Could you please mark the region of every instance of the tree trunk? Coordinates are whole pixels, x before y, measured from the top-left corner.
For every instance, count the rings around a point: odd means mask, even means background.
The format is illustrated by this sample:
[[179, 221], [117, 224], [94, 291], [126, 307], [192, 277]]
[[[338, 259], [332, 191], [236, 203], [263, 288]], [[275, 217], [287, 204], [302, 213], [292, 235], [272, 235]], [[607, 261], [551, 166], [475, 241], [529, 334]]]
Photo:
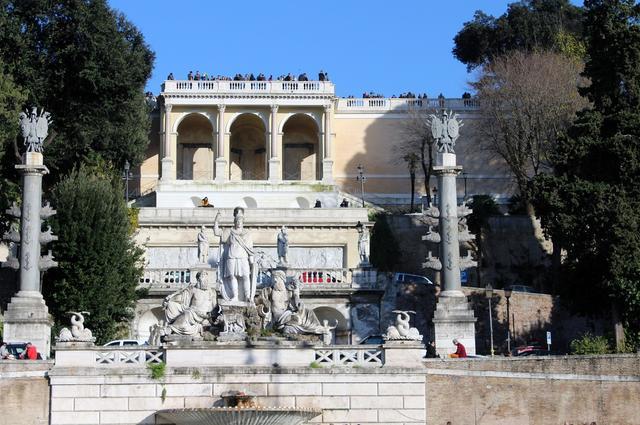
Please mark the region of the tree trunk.
[[410, 173], [411, 187], [411, 198], [410, 213], [413, 213], [414, 211], [415, 190], [415, 185], [416, 175], [415, 171], [411, 171]]

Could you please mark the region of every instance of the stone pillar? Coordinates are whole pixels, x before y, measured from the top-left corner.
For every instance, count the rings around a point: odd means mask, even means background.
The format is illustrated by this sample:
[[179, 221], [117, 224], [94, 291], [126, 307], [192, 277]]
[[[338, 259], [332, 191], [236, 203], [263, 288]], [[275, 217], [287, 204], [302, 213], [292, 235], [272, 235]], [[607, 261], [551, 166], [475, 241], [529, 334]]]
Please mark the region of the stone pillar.
[[47, 307], [41, 293], [40, 272], [56, 265], [51, 255], [41, 258], [41, 245], [57, 239], [49, 233], [41, 233], [41, 219], [51, 216], [56, 212], [49, 208], [41, 210], [42, 179], [43, 175], [48, 173], [48, 169], [43, 163], [43, 155], [38, 152], [26, 152], [23, 157], [23, 164], [15, 166], [18, 172], [22, 174], [23, 190], [23, 202], [21, 211], [19, 215], [21, 219], [19, 272], [20, 290], [11, 300], [5, 313], [3, 338], [5, 342], [32, 342], [44, 358], [49, 357], [50, 347], [50, 335], [53, 322], [49, 315]]
[[469, 355], [475, 355], [475, 320], [473, 310], [461, 288], [460, 275], [460, 242], [458, 228], [459, 224], [457, 199], [456, 176], [462, 171], [462, 167], [456, 165], [456, 155], [452, 153], [437, 153], [437, 164], [434, 168], [434, 173], [438, 181], [439, 199], [438, 207], [439, 211], [438, 226], [440, 247], [438, 267], [441, 271], [442, 286], [433, 320], [435, 333], [436, 350], [440, 356], [445, 357], [456, 350], [452, 340], [457, 339], [464, 345]]
[[217, 157], [215, 161], [215, 181], [221, 183], [227, 181], [227, 161], [225, 157], [225, 151], [224, 140], [225, 132], [224, 128], [225, 124], [224, 116], [226, 105], [221, 104], [218, 105], [217, 146], [216, 153]]
[[322, 182], [325, 184], [333, 184], [333, 170], [332, 147], [332, 122], [331, 113], [332, 105], [330, 104], [324, 106], [324, 131], [323, 150], [324, 154], [323, 158], [322, 177]]
[[278, 105], [272, 105], [271, 108], [270, 125], [271, 129], [270, 136], [270, 154], [268, 174], [268, 178], [270, 182], [277, 183], [282, 180], [280, 165], [280, 156], [278, 150], [278, 134], [277, 119]]
[[175, 180], [175, 175], [173, 169], [173, 165], [171, 141], [171, 116], [172, 104], [165, 103], [164, 108], [164, 115], [165, 119], [164, 124], [164, 133], [163, 144], [164, 150], [163, 154], [164, 156], [161, 161], [161, 179], [164, 181], [170, 181]]

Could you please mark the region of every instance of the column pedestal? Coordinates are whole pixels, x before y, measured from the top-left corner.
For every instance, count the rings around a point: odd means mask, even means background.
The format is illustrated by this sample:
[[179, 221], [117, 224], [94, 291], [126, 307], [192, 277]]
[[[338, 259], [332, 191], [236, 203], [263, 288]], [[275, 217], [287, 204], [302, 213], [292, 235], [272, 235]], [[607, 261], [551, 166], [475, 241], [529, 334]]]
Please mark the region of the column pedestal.
[[322, 165], [323, 170], [322, 171], [322, 183], [325, 184], [331, 185], [334, 183], [333, 176], [333, 163], [334, 163], [332, 159], [324, 159]]
[[171, 181], [175, 180], [175, 177], [173, 173], [173, 161], [170, 157], [166, 157], [161, 160], [161, 180], [166, 181]]
[[3, 340], [8, 343], [19, 342], [30, 342], [34, 344], [37, 350], [43, 358], [47, 358], [50, 352], [51, 340], [51, 329], [53, 321], [49, 314], [48, 309], [42, 296], [39, 292], [33, 291], [19, 291], [11, 300], [4, 315]]
[[215, 160], [215, 181], [218, 183], [222, 183], [227, 181], [227, 161], [224, 157], [220, 157]]
[[436, 349], [438, 355], [445, 358], [456, 350], [452, 340], [456, 339], [463, 344], [468, 355], [476, 355], [475, 332], [475, 324], [476, 320], [472, 307], [465, 296], [442, 296], [442, 293], [438, 301], [433, 320], [434, 325]]
[[272, 158], [267, 162], [269, 163], [268, 170], [269, 181], [273, 183], [280, 183], [282, 180], [280, 173], [280, 159], [278, 158]]

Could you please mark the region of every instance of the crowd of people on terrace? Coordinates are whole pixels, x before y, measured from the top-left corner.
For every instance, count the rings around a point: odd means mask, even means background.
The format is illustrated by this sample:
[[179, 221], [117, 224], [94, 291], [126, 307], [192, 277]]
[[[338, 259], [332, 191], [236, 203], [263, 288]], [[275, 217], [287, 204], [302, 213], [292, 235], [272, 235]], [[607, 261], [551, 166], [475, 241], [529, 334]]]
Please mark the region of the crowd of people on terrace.
[[[199, 70], [195, 72], [191, 71], [187, 74], [187, 80], [192, 81], [273, 81], [274, 79], [273, 75], [266, 76], [263, 72], [256, 75], [252, 73], [248, 73], [244, 74], [238, 73], [232, 77], [221, 75], [209, 75], [205, 72], [201, 74]], [[306, 72], [296, 76], [295, 74], [289, 73], [278, 76], [275, 80], [280, 81], [311, 81]], [[318, 81], [329, 81], [328, 73], [327, 73], [322, 70], [318, 73]], [[175, 78], [172, 72], [167, 76], [167, 80], [174, 80]]]

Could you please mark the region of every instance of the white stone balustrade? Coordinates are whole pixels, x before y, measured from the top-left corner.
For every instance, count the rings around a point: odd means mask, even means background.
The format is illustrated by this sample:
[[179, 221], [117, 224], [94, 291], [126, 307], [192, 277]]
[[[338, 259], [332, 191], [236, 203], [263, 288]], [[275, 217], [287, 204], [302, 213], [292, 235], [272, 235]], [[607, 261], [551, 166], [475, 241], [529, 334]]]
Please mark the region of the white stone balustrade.
[[478, 100], [474, 99], [463, 99], [459, 98], [441, 99], [436, 98], [430, 99], [406, 98], [342, 98], [337, 100], [336, 112], [392, 112], [394, 111], [405, 112], [409, 110], [434, 110], [439, 108], [443, 108], [453, 110], [477, 110], [479, 106]]
[[366, 288], [371, 289], [376, 288], [377, 282], [377, 272], [372, 269], [356, 269], [340, 268], [318, 269], [295, 269], [291, 268], [287, 270], [287, 275], [291, 277], [296, 278], [302, 283], [302, 290], [327, 289], [355, 289]]
[[244, 93], [279, 94], [312, 94], [331, 95], [335, 94], [335, 88], [333, 83], [328, 81], [232, 81], [222, 80], [206, 81], [184, 80], [166, 80], [163, 86], [163, 93], [197, 93], [240, 94]]
[[[154, 288], [167, 288], [182, 287], [187, 285], [191, 282], [192, 276], [191, 270], [187, 269], [144, 269], [143, 275], [140, 279], [139, 284], [140, 287], [153, 289]], [[192, 275], [195, 279], [195, 274]]]
[[164, 350], [157, 348], [141, 349], [137, 347], [129, 349], [122, 348], [110, 349], [104, 348], [95, 351], [95, 364], [99, 366], [112, 366], [134, 365], [160, 363], [164, 362]]
[[318, 365], [331, 367], [336, 366], [378, 367], [384, 366], [384, 351], [382, 347], [374, 346], [332, 346], [325, 349], [316, 349], [315, 354], [315, 361]]

